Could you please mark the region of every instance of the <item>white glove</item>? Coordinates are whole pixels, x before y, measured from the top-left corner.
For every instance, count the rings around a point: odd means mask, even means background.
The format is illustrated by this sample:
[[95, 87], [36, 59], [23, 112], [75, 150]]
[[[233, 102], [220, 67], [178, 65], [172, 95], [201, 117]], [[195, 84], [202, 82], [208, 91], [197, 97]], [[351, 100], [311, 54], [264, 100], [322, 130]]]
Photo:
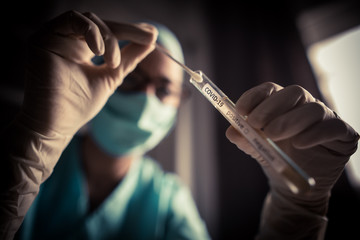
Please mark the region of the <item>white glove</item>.
[[[34, 120], [35, 128], [45, 135], [49, 132], [55, 131], [64, 135], [72, 135], [82, 126], [98, 113], [104, 105], [109, 97], [121, 83], [124, 77], [135, 68], [137, 64], [150, 52], [154, 49], [154, 42], [157, 36], [156, 28], [143, 24], [134, 25], [104, 22], [93, 14], [82, 14], [75, 12], [67, 12], [49, 23], [46, 28], [31, 39], [27, 73], [28, 78], [23, 107], [23, 114]], [[104, 54], [105, 65], [95, 67], [90, 61], [94, 54], [99, 55]], [[133, 41], [120, 52], [117, 39]]]
[[[122, 82], [123, 78], [143, 59], [154, 49], [154, 43], [157, 37], [157, 31], [153, 26], [146, 24], [122, 24], [103, 21], [95, 15], [90, 13], [83, 14], [73, 11], [61, 15], [50, 22], [40, 31], [30, 39], [27, 72], [27, 79], [23, 107], [16, 119], [1, 137], [1, 150], [4, 157], [0, 164], [2, 183], [0, 191], [0, 239], [7, 239], [12, 238], [19, 227], [27, 211], [38, 192], [39, 186], [51, 173], [62, 152], [74, 134], [101, 110], [108, 98]], [[96, 66], [91, 63], [91, 58], [95, 55], [104, 55], [105, 64], [101, 66]], [[132, 42], [120, 51], [118, 44], [119, 39]]]
[[273, 83], [264, 83], [245, 92], [236, 103], [237, 110], [242, 114], [248, 116], [247, 120], [250, 125], [256, 129], [262, 129], [266, 135], [270, 138], [300, 166], [307, 174], [315, 179], [317, 185], [309, 192], [296, 195], [292, 193], [279, 176], [261, 157], [243, 137], [232, 126], [226, 132], [228, 139], [249, 155], [258, 160], [269, 180], [270, 190], [264, 205], [258, 239], [323, 239], [326, 226], [326, 213], [331, 190], [342, 172], [350, 156], [356, 151], [359, 135], [347, 124], [343, 121], [331, 110], [304, 89], [298, 86], [282, 87]]

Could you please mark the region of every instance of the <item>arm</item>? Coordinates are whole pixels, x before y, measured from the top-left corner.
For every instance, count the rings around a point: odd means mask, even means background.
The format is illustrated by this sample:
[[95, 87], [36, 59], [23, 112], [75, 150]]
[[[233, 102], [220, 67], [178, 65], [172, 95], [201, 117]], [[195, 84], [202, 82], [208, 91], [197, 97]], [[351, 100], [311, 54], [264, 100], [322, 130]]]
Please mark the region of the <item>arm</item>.
[[0, 165], [1, 186], [0, 191], [0, 233], [1, 239], [12, 239], [17, 230], [20, 226], [26, 213], [39, 191], [40, 184], [48, 178], [52, 171], [63, 150], [71, 139], [71, 136], [65, 136], [54, 132], [47, 135], [42, 135], [34, 130], [24, 121], [25, 117], [19, 114], [7, 129], [1, 133], [1, 149], [2, 157]]
[[[157, 32], [154, 27], [144, 24], [122, 24], [103, 21], [95, 15], [90, 13], [83, 14], [73, 11], [69, 11], [52, 20], [30, 39], [27, 69], [27, 79], [24, 100], [21, 112], [13, 122], [1, 135], [1, 152], [3, 157], [0, 163], [1, 184], [0, 195], [0, 239], [11, 239], [21, 224], [26, 213], [38, 192], [40, 184], [48, 178], [52, 171], [62, 152], [76, 131], [97, 114], [106, 102], [108, 98], [121, 83], [124, 77], [135, 68], [138, 63], [154, 49], [153, 43], [156, 39]], [[104, 66], [94, 66], [90, 60], [95, 55], [104, 55], [105, 62]], [[120, 52], [118, 45], [118, 38], [133, 42]]]
[[265, 173], [269, 180], [270, 190], [264, 204], [258, 239], [323, 239], [327, 221], [326, 216], [331, 190], [342, 172], [351, 155], [356, 151], [359, 135], [347, 124], [337, 116], [334, 112], [312, 96], [309, 92], [298, 86], [282, 87], [273, 83], [266, 83], [249, 90], [241, 96], [236, 104], [237, 109], [242, 115], [247, 115], [249, 124], [256, 129], [261, 129], [306, 172], [315, 179], [316, 185], [310, 192], [297, 194], [293, 194], [285, 185], [271, 167], [267, 165], [239, 133], [231, 127], [227, 131], [227, 138], [241, 149], [259, 161]]

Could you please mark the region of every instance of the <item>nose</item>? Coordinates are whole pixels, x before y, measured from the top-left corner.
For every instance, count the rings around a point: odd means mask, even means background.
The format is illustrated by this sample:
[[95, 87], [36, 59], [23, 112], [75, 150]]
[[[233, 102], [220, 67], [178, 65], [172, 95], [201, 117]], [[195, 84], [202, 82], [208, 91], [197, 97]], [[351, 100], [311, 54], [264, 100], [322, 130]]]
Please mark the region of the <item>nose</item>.
[[154, 84], [147, 84], [145, 87], [144, 92], [149, 95], [155, 95], [156, 93], [156, 88]]

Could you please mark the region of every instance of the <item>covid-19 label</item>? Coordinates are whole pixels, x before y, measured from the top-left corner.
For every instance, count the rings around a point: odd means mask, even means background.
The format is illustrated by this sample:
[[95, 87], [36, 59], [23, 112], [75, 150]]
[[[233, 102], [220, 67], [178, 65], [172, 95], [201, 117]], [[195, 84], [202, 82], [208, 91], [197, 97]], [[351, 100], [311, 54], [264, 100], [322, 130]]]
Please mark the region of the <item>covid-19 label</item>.
[[232, 105], [231, 101], [228, 100], [226, 96], [222, 97], [210, 84], [206, 83], [202, 88], [202, 93], [219, 111], [240, 133], [244, 135], [256, 150], [277, 170], [280, 171], [284, 168], [284, 163], [280, 160], [278, 155], [275, 149], [270, 146], [265, 139], [260, 136], [255, 130], [251, 128], [244, 118], [240, 115]]
[[218, 107], [222, 107], [224, 106], [224, 102], [223, 102], [221, 97], [214, 88], [211, 87], [208, 83], [203, 86], [202, 90], [206, 98], [214, 105]]

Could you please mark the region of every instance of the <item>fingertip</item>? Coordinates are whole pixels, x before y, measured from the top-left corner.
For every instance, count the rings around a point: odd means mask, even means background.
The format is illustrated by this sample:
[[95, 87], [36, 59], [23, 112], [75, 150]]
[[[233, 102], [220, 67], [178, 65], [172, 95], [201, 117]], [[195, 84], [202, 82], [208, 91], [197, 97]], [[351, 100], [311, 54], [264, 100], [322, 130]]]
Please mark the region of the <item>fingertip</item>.
[[107, 60], [106, 58], [105, 61], [109, 67], [114, 69], [118, 67], [119, 67], [121, 60], [121, 53], [119, 48], [118, 47], [113, 50], [112, 54], [106, 55], [107, 56]]
[[95, 55], [96, 54], [98, 56], [100, 56], [104, 54], [105, 52], [105, 45], [104, 41], [101, 36], [98, 36], [97, 45], [96, 49], [97, 50], [93, 51]]
[[231, 131], [231, 129], [234, 127], [230, 126], [229, 126], [226, 131], [225, 134], [225, 136], [230, 140], [232, 134]]
[[115, 69], [119, 67], [120, 63], [120, 57], [119, 57], [115, 59], [113, 59], [110, 61], [105, 61], [108, 67], [112, 69]]
[[120, 65], [121, 59], [121, 55], [120, 48], [118, 42], [118, 41], [114, 36], [109, 34], [107, 35], [104, 34], [103, 36], [104, 44], [104, 49], [105, 47], [104, 54], [104, 60], [108, 67], [112, 68], [116, 68]]
[[88, 46], [93, 53], [97, 56], [102, 56], [104, 53], [104, 44], [102, 40], [95, 40], [92, 38], [87, 38], [86, 36], [86, 41]]
[[236, 143], [237, 140], [243, 136], [232, 126], [229, 126], [225, 133], [225, 135], [228, 139], [230, 142], [235, 143]]
[[139, 24], [135, 24], [143, 31], [143, 35], [141, 38], [140, 42], [145, 45], [152, 45], [156, 42], [159, 33], [157, 28], [155, 26], [148, 23], [137, 23]]
[[121, 62], [121, 54], [120, 49], [116, 55], [115, 54], [114, 63], [114, 68], [120, 67], [119, 66]]
[[157, 31], [157, 28], [153, 25], [149, 23], [143, 22], [138, 23], [136, 24], [145, 31], [154, 32], [152, 31]]
[[242, 115], [247, 115], [250, 111], [250, 109], [247, 103], [248, 102], [243, 101], [243, 99], [241, 96], [236, 102], [235, 104], [237, 112]]
[[126, 75], [134, 70], [138, 63], [140, 62], [149, 54], [155, 49], [155, 45], [145, 45], [133, 43], [130, 43], [130, 44], [124, 47], [121, 51], [121, 62], [120, 66], [121, 68], [121, 72], [125, 74]]
[[145, 31], [150, 33], [153, 37], [152, 41], [156, 41], [157, 37], [159, 33], [157, 28], [153, 25], [148, 23], [141, 22], [143, 23], [139, 23], [138, 26], [140, 26], [141, 29]]
[[236, 107], [239, 113], [243, 115], [246, 115], [253, 111], [256, 107], [271, 95], [276, 92], [282, 89], [283, 87], [274, 83], [270, 82], [266, 82], [259, 85], [248, 90], [240, 96], [236, 103]]
[[153, 43], [155, 43], [157, 40], [159, 33], [157, 29], [157, 28], [154, 27], [152, 31], [152, 37], [153, 35], [152, 42]]
[[354, 135], [355, 142], [356, 140], [357, 142], [360, 140], [360, 136], [358, 132], [355, 132]]

